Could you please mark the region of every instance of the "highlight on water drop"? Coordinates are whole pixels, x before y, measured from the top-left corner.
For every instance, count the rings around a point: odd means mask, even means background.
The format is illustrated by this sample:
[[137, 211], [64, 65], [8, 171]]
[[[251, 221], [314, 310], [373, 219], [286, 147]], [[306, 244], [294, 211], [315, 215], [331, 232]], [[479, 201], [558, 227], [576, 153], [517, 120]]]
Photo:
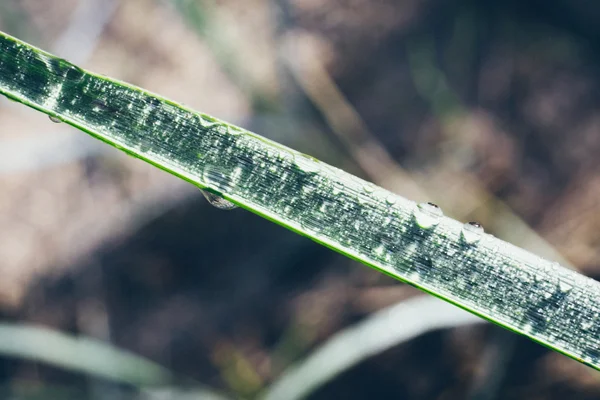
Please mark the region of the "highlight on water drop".
[[558, 285], [558, 289], [561, 293], [566, 294], [567, 294], [572, 291], [573, 287], [574, 286], [570, 283], [563, 280], [559, 280]]
[[213, 206], [219, 209], [224, 210], [231, 210], [237, 208], [237, 205], [217, 195], [202, 189], [199, 189], [207, 201]]
[[294, 162], [297, 167], [304, 172], [312, 174], [319, 173], [321, 170], [318, 160], [306, 155], [299, 153], [294, 153]]
[[478, 222], [472, 221], [464, 224], [461, 231], [461, 238], [465, 243], [470, 244], [474, 244], [479, 242], [484, 232], [483, 227]]
[[420, 227], [424, 229], [429, 229], [434, 227], [438, 224], [440, 220], [443, 215], [443, 212], [439, 206], [433, 203], [429, 202], [424, 202], [419, 204], [414, 211], [413, 215], [416, 223]]
[[85, 71], [80, 68], [76, 66], [72, 65], [71, 65], [66, 72], [65, 75], [66, 78], [71, 81], [76, 82], [80, 81], [85, 75]]
[[375, 189], [373, 185], [369, 184], [365, 184], [363, 187], [363, 190], [367, 193], [373, 193]]

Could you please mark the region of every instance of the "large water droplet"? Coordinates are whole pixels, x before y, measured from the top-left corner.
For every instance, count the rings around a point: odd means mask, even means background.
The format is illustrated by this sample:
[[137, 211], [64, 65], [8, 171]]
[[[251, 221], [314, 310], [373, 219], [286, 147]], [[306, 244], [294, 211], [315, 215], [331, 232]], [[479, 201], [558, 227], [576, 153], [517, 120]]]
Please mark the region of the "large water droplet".
[[198, 120], [199, 118], [200, 125], [207, 128], [220, 125], [219, 124], [219, 122], [214, 119], [213, 118], [206, 115], [200, 114], [202, 115], [198, 115]]
[[416, 223], [420, 227], [424, 229], [429, 229], [436, 226], [439, 223], [440, 219], [444, 214], [438, 205], [428, 202], [426, 203], [420, 203], [414, 211], [413, 215]]
[[205, 190], [199, 189], [207, 201], [213, 206], [219, 209], [224, 210], [231, 210], [238, 207], [236, 205], [221, 197]]
[[307, 173], [316, 173], [320, 172], [321, 168], [319, 164], [319, 161], [309, 156], [300, 153], [296, 153], [294, 156], [294, 161], [297, 167], [301, 170]]
[[230, 193], [234, 186], [233, 180], [231, 175], [225, 172], [218, 168], [210, 166], [206, 166], [203, 172], [203, 178], [205, 182], [209, 187], [218, 191], [222, 193]]
[[50, 121], [54, 122], [55, 123], [62, 123], [62, 120], [59, 118], [55, 116], [50, 115], [49, 117]]
[[235, 136], [243, 134], [243, 131], [239, 128], [235, 126], [228, 125], [226, 126], [227, 130], [227, 133], [233, 136]]
[[391, 194], [386, 197], [386, 203], [389, 205], [393, 205], [395, 204], [397, 200], [396, 201], [396, 196], [395, 196]]
[[323, 230], [324, 226], [323, 227], [323, 222], [320, 220], [318, 215], [313, 216], [315, 217], [308, 217], [301, 220], [301, 225], [306, 231], [310, 233], [317, 234]]
[[66, 78], [71, 81], [76, 82], [80, 80], [84, 77], [85, 73], [81, 68], [74, 66], [70, 66], [65, 75]]
[[484, 232], [483, 227], [479, 223], [475, 222], [469, 222], [464, 224], [461, 233], [461, 237], [464, 242], [468, 244], [474, 244], [479, 242]]
[[561, 293], [564, 294], [568, 294], [573, 288], [572, 284], [569, 283], [563, 280], [559, 280], [558, 284], [558, 288]]
[[357, 194], [356, 196], [356, 200], [359, 205], [363, 206], [367, 204], [368, 202], [368, 200], [360, 194]]
[[367, 193], [373, 193], [374, 191], [374, 186], [370, 184], [367, 184], [363, 186], [363, 190]]

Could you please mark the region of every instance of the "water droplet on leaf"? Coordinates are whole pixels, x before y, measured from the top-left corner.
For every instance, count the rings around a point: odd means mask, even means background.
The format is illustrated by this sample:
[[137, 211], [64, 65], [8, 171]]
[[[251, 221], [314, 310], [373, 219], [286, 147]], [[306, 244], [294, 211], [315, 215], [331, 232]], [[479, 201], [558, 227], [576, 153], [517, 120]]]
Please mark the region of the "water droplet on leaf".
[[294, 160], [297, 167], [301, 170], [307, 173], [316, 173], [320, 172], [320, 166], [318, 160], [306, 155], [297, 153], [298, 154], [294, 154]]
[[62, 120], [59, 118], [55, 116], [50, 115], [49, 117], [50, 121], [54, 122], [55, 123], [62, 123]]
[[74, 66], [70, 66], [65, 75], [66, 78], [71, 81], [76, 82], [80, 80], [84, 77], [85, 73], [81, 68]]
[[314, 234], [316, 234], [322, 231], [324, 227], [322, 221], [318, 218], [320, 217], [316, 215], [313, 217], [305, 218], [301, 220], [301, 226], [308, 232]]
[[228, 125], [226, 126], [227, 130], [227, 133], [233, 136], [235, 136], [243, 134], [243, 131], [239, 128], [235, 126]]
[[414, 211], [413, 215], [416, 222], [418, 226], [424, 229], [429, 229], [436, 226], [443, 215], [443, 213], [439, 206], [435, 204], [428, 202], [426, 203], [420, 203]]
[[199, 189], [207, 201], [213, 206], [219, 209], [224, 210], [231, 210], [238, 207], [236, 205], [221, 197], [217, 195], [202, 189]]
[[558, 288], [561, 293], [566, 294], [570, 292], [573, 288], [573, 286], [569, 283], [566, 282], [562, 280], [560, 280], [558, 284]]
[[475, 222], [469, 222], [464, 224], [461, 233], [461, 237], [464, 242], [468, 244], [474, 244], [479, 242], [484, 232], [483, 227], [479, 223]]

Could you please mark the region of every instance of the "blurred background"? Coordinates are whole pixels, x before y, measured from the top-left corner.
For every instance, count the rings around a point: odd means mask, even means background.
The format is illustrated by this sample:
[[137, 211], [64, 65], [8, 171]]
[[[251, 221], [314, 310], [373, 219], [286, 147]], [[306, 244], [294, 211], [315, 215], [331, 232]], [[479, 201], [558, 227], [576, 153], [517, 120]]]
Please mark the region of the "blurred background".
[[[599, 372], [477, 319], [243, 210], [223, 211], [211, 207], [194, 187], [29, 109], [1, 98], [0, 105], [0, 399], [111, 399], [254, 398], [291, 399], [301, 395], [311, 399], [597, 399], [600, 395]], [[1, 0], [0, 29], [91, 70], [138, 85], [199, 110], [237, 124], [372, 181], [412, 200], [436, 202], [454, 219], [480, 221], [486, 231], [595, 278], [600, 277], [600, 23], [600, 3], [583, 0], [462, 0]]]

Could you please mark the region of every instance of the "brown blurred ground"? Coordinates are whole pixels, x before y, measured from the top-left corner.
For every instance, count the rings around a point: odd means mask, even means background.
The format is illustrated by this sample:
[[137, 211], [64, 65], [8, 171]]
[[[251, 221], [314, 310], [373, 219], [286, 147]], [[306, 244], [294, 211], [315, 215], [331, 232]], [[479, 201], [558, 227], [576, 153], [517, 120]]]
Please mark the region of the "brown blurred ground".
[[[381, 144], [393, 162], [451, 215], [481, 222], [493, 233], [519, 245], [521, 228], [502, 227], [494, 218], [502, 200], [584, 274], [600, 277], [599, 161], [600, 141], [598, 30], [583, 17], [600, 11], [600, 5], [576, 2], [483, 2], [363, 0], [226, 1], [198, 3], [216, 22], [195, 25], [166, 2], [127, 0], [109, 18], [85, 67], [144, 87], [224, 119], [233, 120], [333, 164], [380, 182], [389, 177], [373, 175], [367, 161], [358, 160], [342, 136], [355, 133], [351, 128], [335, 129], [324, 116], [331, 101], [319, 105], [286, 66], [284, 46], [290, 36], [307, 38], [318, 58], [307, 61], [324, 65], [347, 103], [364, 122], [363, 140]], [[39, 322], [66, 331], [98, 337], [134, 351], [201, 382], [250, 396], [325, 338], [378, 309], [415, 294], [412, 290], [244, 211], [221, 212], [206, 205], [194, 189], [146, 164], [108, 149], [66, 162], [0, 173], [0, 311], [9, 320]], [[373, 358], [330, 383], [313, 398], [350, 398], [463, 399], [485, 370], [501, 366], [483, 364], [481, 355], [498, 339], [497, 327], [473, 327], [429, 334]], [[600, 376], [591, 369], [516, 337], [500, 386], [490, 399], [591, 399], [600, 396]], [[5, 2], [0, 15], [21, 15], [20, 36], [48, 50], [62, 33], [78, 1], [22, 1]], [[0, 146], [19, 145], [24, 157], [34, 157], [22, 139], [48, 140], [48, 136], [80, 138], [83, 134], [50, 123], [47, 118], [3, 102], [0, 109]], [[72, 385], [86, 392], [88, 379], [41, 365], [7, 360], [0, 369], [0, 380]], [[13, 34], [10, 21], [0, 17], [1, 29]]]

